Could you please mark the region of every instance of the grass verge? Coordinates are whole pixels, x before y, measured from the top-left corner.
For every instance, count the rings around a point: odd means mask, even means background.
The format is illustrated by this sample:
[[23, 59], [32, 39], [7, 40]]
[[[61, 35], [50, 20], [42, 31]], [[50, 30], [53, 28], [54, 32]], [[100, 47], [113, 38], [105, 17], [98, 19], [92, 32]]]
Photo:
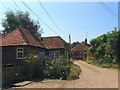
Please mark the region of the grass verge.
[[102, 63], [100, 64], [94, 60], [85, 60], [86, 63], [98, 66], [98, 67], [107, 68], [112, 68], [119, 69], [118, 66], [120, 65], [116, 64], [106, 63]]

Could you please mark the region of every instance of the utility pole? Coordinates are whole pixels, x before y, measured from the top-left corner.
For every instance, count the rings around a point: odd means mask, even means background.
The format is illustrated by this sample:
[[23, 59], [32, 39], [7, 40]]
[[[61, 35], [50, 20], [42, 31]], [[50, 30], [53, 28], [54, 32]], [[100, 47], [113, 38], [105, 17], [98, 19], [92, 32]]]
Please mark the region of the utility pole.
[[69, 42], [71, 45], [71, 35], [69, 33]]
[[88, 34], [89, 33], [85, 32], [86, 36], [85, 39], [85, 43], [87, 46], [87, 38]]
[[72, 56], [71, 51], [71, 35], [69, 33], [69, 56], [71, 60], [71, 54]]

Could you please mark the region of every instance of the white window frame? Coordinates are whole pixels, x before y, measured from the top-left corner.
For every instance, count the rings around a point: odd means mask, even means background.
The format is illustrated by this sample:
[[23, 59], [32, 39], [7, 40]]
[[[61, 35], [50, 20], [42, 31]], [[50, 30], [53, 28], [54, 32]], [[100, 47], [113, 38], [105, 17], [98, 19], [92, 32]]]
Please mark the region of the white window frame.
[[[59, 57], [60, 55], [60, 51], [49, 51], [49, 56], [53, 56], [55, 59], [55, 57]], [[59, 53], [59, 56], [56, 56], [56, 53]]]
[[[23, 59], [24, 53], [24, 49], [22, 48], [17, 48], [16, 53], [16, 59]], [[22, 53], [22, 57], [20, 57], [19, 58], [18, 53]], [[22, 49], [22, 51], [19, 51], [19, 49]]]
[[[58, 56], [60, 56], [60, 52], [61, 51], [55, 51], [54, 53], [54, 57], [60, 57]], [[56, 55], [57, 52], [59, 55], [57, 56]]]

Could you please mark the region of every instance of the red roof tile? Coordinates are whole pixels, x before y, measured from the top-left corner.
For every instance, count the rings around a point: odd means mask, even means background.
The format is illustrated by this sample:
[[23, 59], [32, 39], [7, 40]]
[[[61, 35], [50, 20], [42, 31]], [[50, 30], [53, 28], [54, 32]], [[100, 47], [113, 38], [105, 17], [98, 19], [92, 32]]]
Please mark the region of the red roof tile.
[[22, 45], [28, 45], [40, 47], [45, 48], [45, 45], [34, 37], [28, 30], [19, 28], [16, 28], [16, 29], [12, 31], [12, 32], [5, 35], [1, 36], [2, 37], [2, 41], [0, 41], [0, 46], [7, 46]]
[[75, 45], [71, 50], [73, 52], [80, 51], [84, 51], [88, 49], [88, 47], [89, 46], [85, 45], [79, 43]]
[[49, 49], [64, 48], [66, 43], [60, 36], [53, 36], [51, 37], [42, 37], [43, 42], [47, 45], [48, 48], [49, 46]]

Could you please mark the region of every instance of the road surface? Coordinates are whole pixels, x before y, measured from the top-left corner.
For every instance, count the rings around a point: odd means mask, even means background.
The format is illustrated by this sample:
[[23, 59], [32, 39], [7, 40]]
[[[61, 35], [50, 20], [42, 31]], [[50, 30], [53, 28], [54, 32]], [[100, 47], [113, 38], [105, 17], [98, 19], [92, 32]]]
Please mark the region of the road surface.
[[79, 79], [75, 80], [68, 81], [62, 80], [45, 80], [41, 82], [37, 81], [31, 83], [22, 87], [16, 87], [19, 88], [118, 88], [118, 70], [114, 69], [101, 68], [93, 65], [88, 64], [82, 61], [75, 61], [74, 63], [81, 67], [82, 72], [81, 73], [79, 77]]

